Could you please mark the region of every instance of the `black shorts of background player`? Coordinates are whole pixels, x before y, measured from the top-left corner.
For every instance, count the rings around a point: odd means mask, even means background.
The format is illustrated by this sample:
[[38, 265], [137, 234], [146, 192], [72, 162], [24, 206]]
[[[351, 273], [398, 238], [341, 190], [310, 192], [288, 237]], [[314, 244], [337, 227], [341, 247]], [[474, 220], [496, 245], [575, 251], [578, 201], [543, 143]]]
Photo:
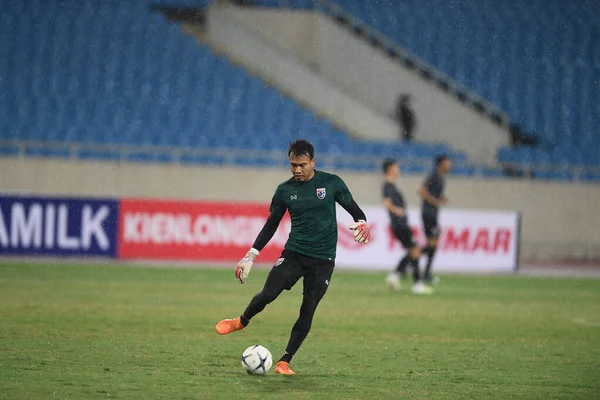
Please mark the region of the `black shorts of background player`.
[[427, 177], [419, 191], [419, 194], [422, 199], [422, 207], [421, 214], [424, 231], [427, 238], [427, 244], [422, 250], [422, 254], [427, 257], [424, 274], [424, 281], [427, 283], [434, 283], [438, 280], [433, 277], [431, 271], [432, 265], [437, 248], [439, 237], [438, 213], [440, 207], [446, 204], [448, 200], [444, 195], [445, 181], [445, 177], [452, 167], [452, 160], [446, 155], [440, 155], [435, 158], [435, 170]]
[[386, 280], [387, 284], [392, 288], [396, 290], [400, 290], [400, 276], [406, 274], [407, 266], [411, 265], [413, 273], [413, 281], [412, 292], [418, 294], [427, 294], [432, 291], [424, 285], [420, 277], [419, 265], [420, 253], [420, 249], [415, 242], [413, 236], [412, 231], [408, 223], [405, 202], [402, 194], [395, 183], [400, 171], [396, 161], [391, 159], [386, 159], [383, 164], [384, 182], [382, 189], [383, 202], [390, 216], [391, 227], [395, 236], [401, 243], [408, 253], [400, 260], [395, 270], [390, 273]]

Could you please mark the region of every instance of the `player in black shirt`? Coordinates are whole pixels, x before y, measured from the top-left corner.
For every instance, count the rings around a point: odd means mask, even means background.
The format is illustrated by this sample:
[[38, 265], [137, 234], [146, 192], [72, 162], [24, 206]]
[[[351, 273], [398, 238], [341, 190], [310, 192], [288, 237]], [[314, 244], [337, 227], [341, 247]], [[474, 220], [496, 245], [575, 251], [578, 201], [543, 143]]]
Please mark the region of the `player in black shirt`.
[[438, 214], [439, 208], [447, 203], [447, 199], [444, 195], [445, 177], [450, 170], [452, 165], [451, 159], [446, 155], [440, 155], [435, 158], [435, 169], [427, 178], [420, 189], [419, 193], [422, 199], [422, 220], [425, 233], [427, 240], [427, 245], [423, 248], [422, 253], [427, 256], [427, 259], [424, 276], [425, 283], [436, 283], [431, 274], [431, 268], [437, 247], [439, 237]]
[[399, 174], [399, 168], [395, 160], [388, 159], [383, 162], [384, 182], [382, 193], [383, 202], [389, 213], [392, 231], [396, 237], [407, 251], [406, 255], [401, 259], [395, 271], [391, 272], [388, 276], [386, 281], [394, 290], [400, 290], [399, 276], [404, 275], [408, 264], [413, 268], [413, 284], [412, 291], [416, 294], [427, 294], [431, 293], [431, 289], [425, 286], [421, 280], [419, 268], [420, 250], [414, 240], [412, 232], [408, 222], [406, 206], [402, 193], [396, 186], [395, 181]]

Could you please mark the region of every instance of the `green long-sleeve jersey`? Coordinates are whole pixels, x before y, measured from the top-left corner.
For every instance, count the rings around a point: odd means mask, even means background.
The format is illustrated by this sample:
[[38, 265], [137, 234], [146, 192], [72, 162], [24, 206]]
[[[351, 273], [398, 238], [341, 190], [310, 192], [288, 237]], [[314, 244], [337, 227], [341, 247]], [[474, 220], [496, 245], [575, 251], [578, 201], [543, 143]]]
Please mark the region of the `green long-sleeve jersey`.
[[288, 209], [291, 219], [291, 230], [285, 248], [301, 254], [321, 259], [334, 260], [336, 255], [337, 233], [336, 202], [345, 207], [354, 201], [352, 196], [343, 180], [337, 175], [315, 170], [314, 175], [309, 181], [301, 182], [292, 177], [278, 186], [272, 199], [270, 207], [271, 218], [279, 222]]

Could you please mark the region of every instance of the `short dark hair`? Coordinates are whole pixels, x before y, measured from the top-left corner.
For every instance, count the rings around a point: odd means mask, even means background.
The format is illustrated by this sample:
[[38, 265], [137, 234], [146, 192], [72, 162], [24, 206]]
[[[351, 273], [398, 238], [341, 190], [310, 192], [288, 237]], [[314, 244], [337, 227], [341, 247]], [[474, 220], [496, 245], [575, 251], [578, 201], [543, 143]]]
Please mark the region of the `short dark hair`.
[[397, 164], [396, 160], [390, 158], [383, 160], [382, 167], [383, 172], [385, 175], [388, 171], [390, 167]]
[[291, 156], [298, 157], [305, 155], [309, 157], [311, 161], [314, 157], [314, 147], [311, 143], [304, 139], [298, 139], [290, 143], [288, 150], [288, 156], [291, 157]]
[[435, 157], [435, 167], [439, 167], [441, 163], [445, 161], [450, 159], [450, 157], [446, 154], [440, 154]]

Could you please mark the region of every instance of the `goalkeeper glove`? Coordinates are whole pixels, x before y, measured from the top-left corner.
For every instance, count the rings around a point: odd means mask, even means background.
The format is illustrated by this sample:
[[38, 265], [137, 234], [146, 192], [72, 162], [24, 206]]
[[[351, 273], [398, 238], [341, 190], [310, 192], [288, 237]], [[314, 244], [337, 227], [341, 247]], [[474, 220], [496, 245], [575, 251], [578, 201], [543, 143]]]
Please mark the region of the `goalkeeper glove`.
[[370, 239], [370, 230], [365, 220], [360, 220], [350, 226], [349, 229], [355, 231], [353, 232], [355, 242], [367, 244]]
[[251, 248], [246, 254], [242, 260], [236, 265], [235, 274], [236, 278], [243, 284], [245, 279], [247, 278], [253, 265], [254, 259], [258, 256], [260, 252], [255, 248]]

